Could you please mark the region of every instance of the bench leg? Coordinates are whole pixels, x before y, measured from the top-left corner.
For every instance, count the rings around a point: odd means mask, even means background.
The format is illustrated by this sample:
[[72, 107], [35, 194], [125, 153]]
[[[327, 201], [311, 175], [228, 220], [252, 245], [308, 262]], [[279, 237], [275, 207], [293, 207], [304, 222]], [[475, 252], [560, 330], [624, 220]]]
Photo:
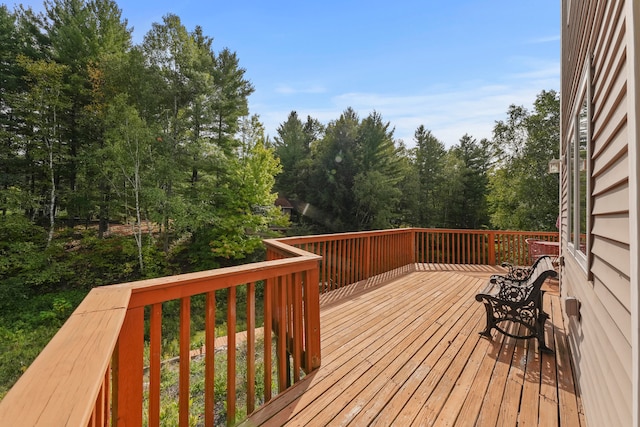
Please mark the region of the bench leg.
[[491, 330], [495, 327], [496, 320], [493, 314], [493, 309], [490, 303], [485, 302], [484, 304], [486, 313], [486, 327], [484, 331], [480, 332], [480, 335], [486, 337], [490, 339], [492, 338], [491, 334]]
[[541, 311], [536, 322], [536, 337], [538, 341], [539, 347], [539, 351], [547, 353], [553, 353], [553, 350], [546, 345], [545, 342], [544, 329], [545, 331], [545, 323], [549, 316], [541, 310]]

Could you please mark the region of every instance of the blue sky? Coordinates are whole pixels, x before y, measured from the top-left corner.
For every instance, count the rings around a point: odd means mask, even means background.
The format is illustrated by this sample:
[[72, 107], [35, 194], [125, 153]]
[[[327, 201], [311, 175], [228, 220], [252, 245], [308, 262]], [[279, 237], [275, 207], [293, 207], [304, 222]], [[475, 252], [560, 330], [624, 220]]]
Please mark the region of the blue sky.
[[[375, 110], [395, 128], [394, 136], [412, 147], [414, 131], [421, 123], [448, 146], [455, 144], [466, 132], [476, 138], [490, 137], [495, 121], [504, 119], [509, 104], [523, 105], [530, 108], [540, 90], [559, 89], [560, 65], [560, 0], [426, 0], [367, 1], [353, 0], [295, 1], [275, 0], [215, 1], [119, 0], [119, 5], [134, 32], [134, 41], [139, 43], [153, 22], [161, 22], [164, 14], [177, 14], [189, 31], [199, 24], [206, 34], [214, 38], [214, 51], [227, 47], [238, 54], [239, 61], [256, 90], [250, 99], [250, 113], [259, 115], [269, 135], [274, 136], [277, 128], [294, 109], [304, 121], [308, 114], [324, 123], [336, 119], [349, 106], [363, 118]], [[37, 10], [42, 10], [42, 1], [21, 1]]]

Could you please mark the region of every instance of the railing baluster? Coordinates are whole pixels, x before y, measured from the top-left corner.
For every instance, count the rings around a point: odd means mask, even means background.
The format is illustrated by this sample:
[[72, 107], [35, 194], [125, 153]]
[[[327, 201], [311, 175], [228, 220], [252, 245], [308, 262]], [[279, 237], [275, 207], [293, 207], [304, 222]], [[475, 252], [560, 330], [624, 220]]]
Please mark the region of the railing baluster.
[[341, 267], [342, 265], [341, 272], [342, 275], [341, 286], [349, 285], [347, 284], [351, 283], [348, 276], [349, 262], [349, 239], [342, 239], [342, 250]]
[[108, 426], [112, 425], [111, 410], [111, 364], [109, 364], [106, 371], [103, 386], [103, 391], [104, 395], [102, 401], [102, 405], [101, 411], [103, 414], [104, 423], [100, 425]]
[[383, 248], [384, 257], [392, 261], [385, 267], [389, 271], [393, 269], [397, 266], [398, 253], [396, 243], [397, 245], [397, 236], [393, 235], [390, 235], [389, 238], [390, 243]]
[[115, 352], [113, 382], [115, 399], [113, 403], [114, 419], [115, 424], [119, 426], [136, 425], [142, 425], [142, 408], [143, 386], [142, 382], [143, 372], [144, 326], [144, 307], [137, 307], [128, 310], [119, 337]]
[[215, 390], [214, 386], [215, 382], [215, 356], [216, 302], [215, 291], [211, 291], [206, 294], [205, 303], [205, 425], [210, 426], [214, 425], [215, 415]]
[[255, 282], [247, 283], [247, 414], [252, 413], [255, 409], [255, 378], [256, 374], [255, 365], [255, 329], [256, 325], [255, 314]]
[[336, 263], [337, 265], [336, 258], [337, 260], [335, 247], [336, 245], [336, 241], [331, 239], [330, 244], [330, 255], [329, 259], [331, 271], [331, 285], [330, 289], [333, 290], [338, 288], [336, 277]]
[[322, 253], [321, 251], [322, 258], [322, 270], [321, 272], [322, 276], [321, 281], [323, 293], [330, 289], [330, 278], [328, 268], [329, 259], [328, 242], [322, 242]]
[[286, 306], [287, 302], [286, 293], [286, 278], [278, 277], [278, 282], [276, 290], [277, 296], [277, 302], [275, 306], [277, 321], [277, 346], [278, 368], [278, 387], [280, 393], [287, 388], [287, 367], [288, 365], [286, 349], [287, 344], [286, 327], [287, 323], [286, 312]]
[[161, 371], [161, 354], [162, 332], [162, 303], [157, 303], [152, 305], [151, 309], [150, 324], [149, 386], [149, 411], [148, 418], [150, 427], [155, 427], [160, 425], [160, 393]]
[[110, 374], [110, 365], [106, 371], [103, 381], [94, 406], [94, 410], [92, 411], [91, 418], [89, 425], [94, 426], [103, 426], [110, 425], [110, 407], [109, 402], [110, 396], [109, 392]]
[[383, 236], [377, 236], [376, 240], [378, 244], [376, 248], [377, 258], [376, 266], [375, 275], [380, 274], [388, 269], [388, 261], [385, 257], [385, 250], [389, 245], [389, 239], [390, 241], [388, 234]]
[[292, 320], [293, 326], [292, 332], [293, 334], [293, 379], [294, 383], [300, 381], [301, 360], [302, 358], [301, 353], [303, 340], [302, 337], [303, 327], [302, 298], [302, 286], [301, 275], [298, 273], [294, 273], [291, 281], [293, 288]]
[[363, 259], [362, 252], [362, 238], [358, 238], [354, 239], [355, 261], [353, 266], [354, 276], [354, 282], [360, 281], [362, 276]]
[[348, 283], [356, 283], [355, 264], [353, 261], [358, 258], [357, 257], [355, 248], [356, 240], [355, 238], [348, 238], [348, 249], [349, 259], [347, 273], [348, 271]]
[[345, 243], [344, 239], [339, 239], [336, 241], [337, 245], [337, 254], [336, 258], [337, 272], [337, 276], [336, 280], [338, 288], [342, 288], [345, 284], [344, 277], [344, 243]]
[[180, 348], [179, 377], [179, 420], [180, 426], [189, 426], [190, 400], [190, 347], [191, 342], [190, 338], [191, 308], [191, 302], [190, 297], [181, 297], [180, 320], [180, 333], [179, 344]]
[[431, 256], [430, 263], [435, 263], [438, 261], [436, 261], [438, 256], [439, 248], [438, 246], [439, 234], [438, 232], [433, 232], [430, 237], [431, 243]]
[[[385, 251], [389, 259], [393, 260], [392, 264], [389, 266], [389, 270], [399, 267], [400, 256], [402, 252], [399, 246], [399, 235], [393, 235], [389, 237], [392, 242], [392, 244], [387, 247]], [[387, 252], [391, 251], [394, 253], [390, 254]]]
[[376, 240], [376, 261], [374, 275], [379, 274], [387, 269], [386, 260], [384, 256], [384, 248], [389, 246], [389, 236], [377, 236], [375, 240]]
[[235, 286], [228, 287], [227, 310], [227, 397], [227, 425], [235, 425], [236, 409], [236, 325], [237, 320], [236, 307], [236, 295], [237, 291]]
[[273, 309], [274, 289], [276, 279], [270, 278], [265, 282], [264, 297], [264, 357], [264, 399], [266, 403], [272, 399], [272, 341]]
[[343, 239], [343, 246], [342, 269], [342, 286], [352, 283], [349, 276], [350, 276], [349, 268], [350, 264], [349, 260], [350, 254], [349, 247], [350, 239], [346, 238], [348, 239]]
[[359, 273], [358, 280], [364, 280], [367, 275], [368, 256], [367, 247], [367, 240], [366, 236], [365, 238], [360, 238], [359, 248], [360, 252], [360, 260], [361, 264], [359, 268]]
[[429, 257], [432, 252], [431, 243], [430, 244], [431, 237], [430, 233], [423, 231], [419, 231], [419, 235], [421, 236], [420, 243], [421, 241], [421, 253], [422, 255], [419, 262], [424, 263], [429, 263]]
[[343, 287], [345, 283], [344, 282], [344, 239], [339, 239], [337, 242], [337, 257], [336, 261], [337, 267], [337, 283], [339, 288]]
[[[490, 265], [495, 265], [497, 260], [496, 259], [496, 234], [493, 232], [489, 232], [488, 237], [488, 252], [489, 260], [488, 260]], [[498, 251], [499, 249], [499, 241], [498, 243]]]
[[294, 321], [294, 276], [291, 274], [286, 276], [286, 282], [287, 284], [285, 293], [286, 295], [286, 310], [287, 326], [286, 333], [287, 353], [292, 355], [293, 351]]

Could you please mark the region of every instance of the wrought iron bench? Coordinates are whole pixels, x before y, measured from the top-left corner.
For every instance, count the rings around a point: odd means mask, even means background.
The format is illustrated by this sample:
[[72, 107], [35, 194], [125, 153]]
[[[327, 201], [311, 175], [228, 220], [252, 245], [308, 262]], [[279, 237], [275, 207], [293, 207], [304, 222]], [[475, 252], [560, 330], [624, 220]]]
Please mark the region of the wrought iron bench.
[[[485, 304], [487, 326], [480, 334], [491, 339], [491, 332], [494, 328], [507, 336], [519, 339], [537, 338], [540, 351], [553, 352], [550, 348], [546, 346], [544, 338], [544, 325], [549, 316], [543, 309], [542, 305], [544, 292], [541, 288], [546, 280], [557, 275], [550, 257], [544, 256], [538, 259], [535, 264], [526, 271], [524, 269], [516, 275], [493, 275], [485, 289], [476, 295], [476, 300]], [[516, 325], [511, 333], [507, 328], [511, 325]]]

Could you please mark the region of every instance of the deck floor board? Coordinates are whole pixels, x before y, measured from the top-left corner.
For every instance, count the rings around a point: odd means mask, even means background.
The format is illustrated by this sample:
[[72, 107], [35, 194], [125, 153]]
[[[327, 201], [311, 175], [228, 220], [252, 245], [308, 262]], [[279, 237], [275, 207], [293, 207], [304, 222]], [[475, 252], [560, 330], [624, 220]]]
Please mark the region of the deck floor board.
[[321, 297], [321, 327], [322, 367], [252, 414], [244, 425], [282, 426], [356, 426], [369, 425], [390, 426], [551, 426], [572, 427], [584, 425], [580, 399], [575, 389], [557, 289], [552, 288], [545, 296], [545, 309], [550, 315], [546, 332], [548, 346], [555, 350], [555, 354], [539, 354], [535, 340], [516, 340], [495, 332], [492, 341], [479, 336], [485, 322], [484, 308], [473, 297], [498, 270], [487, 266], [455, 266], [444, 264], [420, 264], [413, 272], [392, 276], [388, 281], [362, 282]]

